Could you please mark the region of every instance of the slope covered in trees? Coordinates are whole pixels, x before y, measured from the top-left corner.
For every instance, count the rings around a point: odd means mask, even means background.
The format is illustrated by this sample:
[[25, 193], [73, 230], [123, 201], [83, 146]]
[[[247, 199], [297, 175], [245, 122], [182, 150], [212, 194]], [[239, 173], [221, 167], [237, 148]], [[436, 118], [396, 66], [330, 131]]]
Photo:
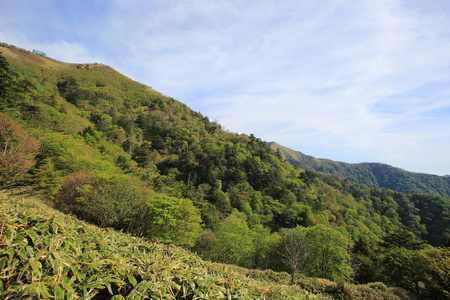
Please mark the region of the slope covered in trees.
[[[98, 64], [81, 65], [60, 63], [4, 44], [1, 48], [0, 65], [5, 97], [0, 98], [1, 118], [19, 124], [41, 144], [35, 164], [25, 177], [17, 178], [14, 184], [30, 185], [51, 198], [55, 207], [97, 225], [121, 230], [146, 239], [190, 248], [204, 258], [251, 268], [291, 272], [295, 283], [302, 276], [316, 276], [341, 282], [351, 280], [358, 282], [382, 281], [409, 289], [424, 294], [435, 295], [439, 294], [426, 278], [413, 273], [407, 278], [394, 279], [380, 271], [386, 250], [382, 239], [405, 227], [411, 238], [424, 239], [430, 244], [419, 242], [420, 246], [405, 254], [408, 258], [417, 255], [423, 256], [445, 242], [450, 235], [449, 201], [445, 198], [397, 193], [356, 184], [334, 177], [299, 169], [282, 160], [281, 155], [255, 136], [227, 132], [218, 124], [183, 104], [129, 79], [106, 66]], [[288, 240], [294, 233], [306, 238], [302, 254], [309, 267], [297, 267], [299, 262], [292, 264]], [[326, 245], [326, 240], [337, 256], [326, 265], [323, 257], [332, 257], [319, 245]], [[433, 264], [432, 258], [423, 260], [426, 269]], [[364, 263], [352, 264], [357, 257]], [[416, 267], [417, 272], [428, 273]]]
[[313, 157], [280, 145], [274, 142], [268, 143], [272, 149], [279, 150], [282, 157], [291, 164], [305, 170], [315, 171], [337, 175], [358, 183], [380, 188], [385, 188], [400, 192], [414, 194], [428, 194], [450, 198], [450, 176], [441, 176], [422, 173], [416, 173], [405, 171], [405, 170], [380, 163], [360, 163], [352, 164], [324, 159], [318, 159]]
[[[202, 261], [199, 257], [179, 248], [151, 243], [145, 240], [109, 230], [101, 229], [55, 211], [34, 197], [0, 194], [0, 213], [2, 228], [0, 239], [0, 299], [78, 299], [144, 299], [219, 299], [223, 298], [250, 299], [269, 297], [273, 299], [307, 299], [310, 292], [297, 287], [287, 286], [284, 282], [288, 274], [269, 272], [254, 272], [229, 266]], [[322, 295], [318, 294], [315, 299], [330, 299], [327, 294]], [[269, 273], [273, 276], [272, 280], [265, 279]], [[395, 296], [390, 291], [384, 294]]]
[[167, 245], [152, 243], [144, 239], [106, 229], [96, 227], [54, 210], [37, 197], [30, 196], [26, 191], [20, 190], [20, 195], [0, 192], [0, 218], [3, 232], [0, 236], [0, 299], [116, 299], [284, 299], [366, 299], [409, 300], [414, 298], [401, 288], [388, 287], [381, 283], [373, 283], [364, 285], [340, 284], [321, 279], [303, 278], [294, 285], [289, 285], [289, 274], [282, 272], [252, 270], [229, 265], [204, 261], [197, 256], [183, 249]]

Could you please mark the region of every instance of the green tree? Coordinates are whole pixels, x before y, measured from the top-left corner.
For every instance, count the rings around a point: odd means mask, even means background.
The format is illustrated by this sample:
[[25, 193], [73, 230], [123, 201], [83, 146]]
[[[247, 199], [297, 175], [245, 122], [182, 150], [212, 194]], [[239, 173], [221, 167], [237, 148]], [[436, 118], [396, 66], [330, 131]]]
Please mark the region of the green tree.
[[392, 285], [402, 287], [409, 290], [414, 290], [417, 294], [421, 293], [419, 288], [420, 282], [424, 282], [428, 267], [428, 261], [421, 253], [421, 251], [409, 249], [404, 247], [393, 247], [385, 250], [379, 258], [377, 264], [379, 275], [379, 279], [382, 281]]
[[60, 188], [63, 180], [60, 176], [60, 172], [55, 170], [53, 161], [49, 156], [36, 164], [30, 171], [31, 175], [31, 179], [30, 181], [33, 186], [44, 193], [50, 196], [55, 195]]
[[293, 204], [285, 207], [282, 214], [279, 218], [280, 222], [284, 227], [288, 227], [292, 228], [298, 225], [301, 226], [305, 226], [305, 227], [314, 225], [314, 214], [313, 214], [310, 206], [297, 203], [293, 203]]
[[325, 278], [337, 281], [341, 281], [347, 279], [351, 273], [351, 268], [348, 263], [350, 258], [348, 253], [349, 239], [345, 234], [326, 226], [322, 225], [316, 225], [305, 229], [305, 237], [308, 241], [308, 250], [309, 254], [305, 265], [305, 269], [308, 276]]
[[252, 226], [253, 238], [253, 243], [255, 251], [254, 253], [252, 267], [264, 270], [270, 268], [275, 269], [279, 269], [280, 264], [279, 259], [278, 250], [280, 246], [282, 240], [280, 235], [276, 232], [274, 233], [270, 233], [270, 229], [260, 224]]
[[154, 194], [147, 202], [148, 207], [147, 216], [147, 235], [152, 238], [156, 239], [161, 242], [172, 243], [179, 246], [192, 247], [200, 236], [201, 230], [201, 219], [199, 211], [193, 204], [191, 200], [185, 199], [179, 199], [161, 194]]
[[429, 287], [431, 295], [435, 299], [450, 299], [450, 247], [441, 247], [431, 251], [427, 251], [424, 255], [430, 262], [428, 271], [426, 281]]
[[7, 60], [0, 54], [0, 110], [7, 108], [14, 108], [16, 109], [23, 105], [26, 101], [26, 91], [28, 90], [27, 85], [20, 81], [18, 75], [11, 67]]
[[416, 237], [412, 231], [406, 226], [401, 226], [396, 230], [389, 234], [385, 235], [379, 245], [385, 248], [390, 248], [399, 247], [413, 250], [422, 249], [425, 243], [425, 242]]
[[418, 294], [420, 293], [419, 286], [420, 282], [424, 282], [426, 273], [428, 266], [428, 262], [426, 258], [420, 250], [424, 247], [424, 242], [415, 236], [406, 226], [402, 226], [395, 231], [384, 236], [379, 244], [382, 248], [378, 258], [377, 259], [378, 279], [382, 281], [393, 285], [402, 287], [406, 289], [413, 290]]
[[366, 236], [362, 235], [355, 241], [350, 251], [351, 256], [350, 263], [353, 270], [352, 278], [354, 282], [362, 284], [375, 281], [375, 271], [376, 267], [375, 263], [376, 257], [375, 247], [375, 243], [370, 240]]
[[212, 192], [212, 198], [215, 204], [215, 205], [219, 211], [225, 214], [227, 214], [231, 212], [231, 208], [230, 201], [226, 193], [218, 189], [217, 189]]
[[191, 200], [187, 199], [181, 199], [176, 218], [175, 226], [173, 230], [173, 235], [172, 240], [175, 245], [181, 246], [185, 247], [190, 248], [194, 246], [195, 242], [200, 236], [202, 219], [198, 210], [193, 204]]
[[246, 215], [237, 211], [233, 211], [225, 220], [218, 225], [215, 231], [215, 237], [211, 242], [210, 253], [207, 254], [208, 257], [215, 261], [232, 264], [235, 264], [246, 267], [251, 265], [251, 261], [254, 254], [253, 233], [248, 226], [246, 222]]

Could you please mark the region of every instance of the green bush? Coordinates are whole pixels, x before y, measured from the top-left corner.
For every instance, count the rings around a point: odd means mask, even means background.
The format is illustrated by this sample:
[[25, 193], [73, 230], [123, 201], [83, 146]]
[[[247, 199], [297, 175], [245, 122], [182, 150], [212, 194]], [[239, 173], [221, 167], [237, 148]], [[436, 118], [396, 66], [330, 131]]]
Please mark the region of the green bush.
[[128, 232], [141, 236], [145, 234], [146, 227], [147, 201], [152, 197], [153, 193], [149, 190], [140, 182], [128, 175], [111, 176], [106, 174], [99, 173], [93, 174], [79, 173], [75, 173], [67, 176], [66, 180], [56, 198], [58, 207], [75, 214], [79, 217], [103, 227], [112, 227], [116, 229], [122, 229]]

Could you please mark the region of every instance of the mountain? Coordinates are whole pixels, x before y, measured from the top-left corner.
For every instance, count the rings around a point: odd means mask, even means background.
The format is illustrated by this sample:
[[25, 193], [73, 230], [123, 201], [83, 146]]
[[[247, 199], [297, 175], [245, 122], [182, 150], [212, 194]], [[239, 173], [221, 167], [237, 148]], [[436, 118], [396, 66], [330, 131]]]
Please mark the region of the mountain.
[[[435, 295], [439, 280], [432, 284], [426, 280], [441, 276], [432, 266], [439, 266], [440, 258], [447, 253], [432, 246], [444, 246], [450, 235], [450, 202], [439, 196], [407, 194], [363, 185], [332, 175], [300, 169], [283, 160], [280, 153], [271, 149], [268, 144], [253, 135], [235, 134], [222, 129], [220, 125], [178, 101], [130, 79], [102, 64], [66, 64], [10, 45], [0, 44], [0, 187], [6, 190], [26, 186], [43, 195], [48, 203], [58, 210], [100, 227], [124, 232], [147, 241], [178, 246], [192, 250], [204, 259], [259, 270], [270, 269], [274, 272], [290, 272], [289, 282], [307, 285], [311, 277], [318, 277], [336, 287], [330, 280], [341, 282], [352, 280], [357, 283], [382, 282], [373, 287], [386, 290], [384, 283]], [[31, 255], [33, 240], [40, 240], [33, 232], [40, 229], [33, 220], [23, 220], [31, 227], [29, 238], [19, 238], [20, 255], [24, 260]], [[39, 283], [39, 266], [35, 258], [30, 264], [32, 290], [39, 292], [46, 282]], [[120, 286], [109, 289], [105, 282], [102, 291], [104, 298], [110, 298]], [[21, 286], [14, 277], [1, 274], [2, 278], [13, 278], [10, 287]], [[90, 281], [81, 283], [86, 289], [100, 286]], [[313, 284], [310, 291], [319, 292], [325, 287]], [[173, 276], [170, 286], [184, 284]], [[58, 233], [60, 229], [51, 227], [50, 234]], [[0, 264], [6, 263], [6, 256], [1, 255]], [[22, 219], [22, 212], [11, 217]], [[80, 224], [76, 234], [84, 233]]]
[[287, 161], [293, 165], [306, 170], [315, 171], [337, 175], [358, 183], [374, 187], [390, 189], [396, 191], [413, 194], [427, 194], [440, 196], [450, 198], [450, 176], [442, 176], [420, 173], [409, 172], [386, 164], [378, 163], [358, 163], [352, 164], [324, 159], [319, 159], [288, 148], [274, 142], [268, 143], [272, 149], [279, 150], [282, 157]]

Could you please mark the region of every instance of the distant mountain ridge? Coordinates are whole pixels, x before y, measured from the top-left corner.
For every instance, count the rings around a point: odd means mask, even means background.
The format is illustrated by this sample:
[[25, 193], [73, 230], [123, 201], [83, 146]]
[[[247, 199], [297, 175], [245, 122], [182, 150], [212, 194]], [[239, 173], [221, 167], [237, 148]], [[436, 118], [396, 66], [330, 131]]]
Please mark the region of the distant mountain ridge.
[[272, 149], [279, 150], [282, 158], [293, 165], [305, 170], [314, 171], [338, 175], [354, 182], [374, 187], [390, 189], [395, 191], [413, 194], [428, 194], [442, 196], [450, 199], [450, 175], [441, 176], [423, 173], [417, 173], [411, 172], [385, 164], [379, 163], [357, 163], [353, 164], [325, 159], [319, 159], [302, 153], [283, 146], [275, 142], [268, 143]]

